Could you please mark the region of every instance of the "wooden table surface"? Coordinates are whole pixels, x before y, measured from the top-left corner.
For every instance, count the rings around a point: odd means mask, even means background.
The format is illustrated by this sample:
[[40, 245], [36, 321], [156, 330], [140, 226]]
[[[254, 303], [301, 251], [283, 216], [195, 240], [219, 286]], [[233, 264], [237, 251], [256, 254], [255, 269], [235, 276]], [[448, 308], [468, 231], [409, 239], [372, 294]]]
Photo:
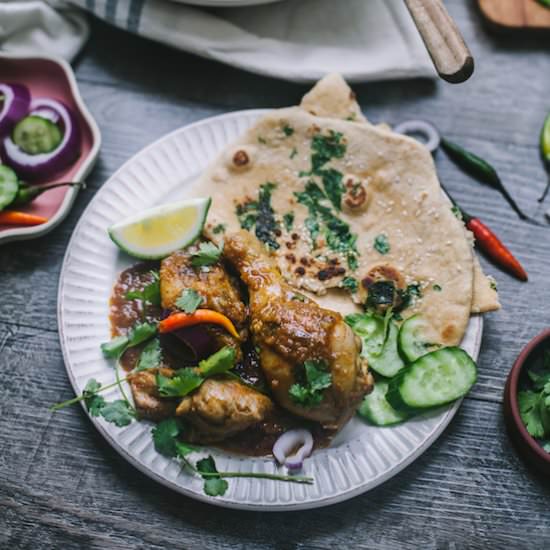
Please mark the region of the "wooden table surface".
[[[487, 316], [479, 366], [479, 381], [444, 434], [419, 460], [374, 491], [338, 505], [308, 512], [265, 514], [223, 510], [187, 499], [151, 481], [120, 458], [100, 436], [79, 406], [52, 415], [47, 406], [72, 396], [59, 345], [56, 314], [57, 283], [64, 252], [76, 222], [100, 185], [129, 157], [165, 133], [196, 120], [232, 110], [296, 104], [307, 87], [259, 77], [160, 46], [94, 23], [90, 41], [75, 67], [82, 94], [101, 129], [104, 141], [99, 161], [67, 220], [45, 238], [0, 247], [0, 548], [310, 548], [321, 549], [344, 548], [393, 549], [414, 548], [550, 548], [550, 482], [528, 470], [510, 446], [502, 421], [502, 393], [506, 376], [517, 354], [529, 339], [549, 325], [550, 230], [521, 223], [495, 191], [474, 182], [456, 170], [442, 154], [436, 160], [441, 177], [467, 210], [482, 217], [516, 253], [531, 277], [528, 284], [519, 283], [484, 262], [487, 271], [497, 277], [503, 310]], [[512, 193], [526, 210], [542, 218], [543, 209], [536, 202], [546, 180], [537, 149], [538, 132], [550, 104], [550, 60], [548, 35], [520, 36], [493, 36], [482, 24], [473, 2], [447, 1], [476, 58], [477, 70], [470, 82], [457, 86], [423, 80], [356, 85], [359, 100], [370, 120], [395, 122], [412, 118], [431, 119], [445, 135], [473, 149], [496, 165]]]

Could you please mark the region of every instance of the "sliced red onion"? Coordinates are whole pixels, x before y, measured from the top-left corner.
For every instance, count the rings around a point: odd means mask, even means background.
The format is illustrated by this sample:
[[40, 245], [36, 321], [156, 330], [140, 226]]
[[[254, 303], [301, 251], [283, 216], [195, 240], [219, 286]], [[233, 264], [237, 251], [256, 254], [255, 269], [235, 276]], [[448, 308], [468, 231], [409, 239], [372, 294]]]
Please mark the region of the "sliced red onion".
[[2, 140], [1, 155], [5, 163], [14, 169], [20, 177], [28, 180], [47, 179], [57, 174], [66, 168], [76, 159], [80, 152], [81, 140], [81, 135], [76, 118], [72, 111], [61, 102], [53, 99], [45, 98], [40, 98], [32, 100], [27, 116], [34, 115], [46, 118], [59, 125], [63, 133], [63, 139], [57, 148], [48, 153], [31, 155], [27, 153], [18, 147], [12, 140], [10, 134]]
[[420, 120], [409, 120], [396, 125], [393, 129], [394, 132], [410, 136], [416, 139], [418, 135], [422, 138], [422, 142], [432, 154], [438, 149], [440, 142], [440, 136], [438, 131], [431, 123]]
[[31, 99], [29, 90], [24, 85], [16, 84], [0, 83], [0, 95], [2, 99], [0, 102], [0, 137], [9, 133], [16, 122], [22, 118], [27, 114]]
[[[289, 469], [298, 470], [302, 468], [304, 459], [311, 455], [314, 443], [312, 434], [307, 429], [292, 429], [282, 434], [275, 443], [273, 449], [273, 454], [278, 462], [282, 465], [286, 465]], [[295, 454], [289, 454], [296, 450]]]
[[197, 325], [177, 330], [172, 333], [175, 336], [185, 344], [192, 352], [196, 360], [200, 360], [206, 358], [216, 351], [215, 346], [215, 342], [211, 335], [208, 331], [205, 326]]

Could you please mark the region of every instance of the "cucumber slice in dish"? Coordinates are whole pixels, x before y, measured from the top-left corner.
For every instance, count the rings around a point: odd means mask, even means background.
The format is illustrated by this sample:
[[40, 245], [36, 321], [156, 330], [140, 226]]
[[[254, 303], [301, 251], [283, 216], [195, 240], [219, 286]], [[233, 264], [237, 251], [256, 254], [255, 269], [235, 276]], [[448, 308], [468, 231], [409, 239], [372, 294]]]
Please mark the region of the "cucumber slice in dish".
[[399, 354], [397, 341], [400, 330], [394, 322], [390, 321], [387, 337], [381, 353], [376, 356], [368, 357], [368, 364], [376, 373], [389, 378], [394, 376], [404, 368], [405, 368], [405, 364]]
[[211, 198], [195, 198], [152, 208], [134, 215], [112, 226], [108, 230], [109, 235], [118, 247], [132, 256], [142, 259], [162, 259], [175, 251], [190, 245], [199, 237], [202, 231], [211, 202]]
[[11, 204], [16, 198], [19, 188], [19, 182], [16, 173], [10, 168], [4, 165], [0, 165], [0, 210]]
[[406, 412], [395, 410], [386, 399], [386, 395], [388, 387], [388, 381], [377, 378], [372, 392], [364, 398], [358, 412], [361, 417], [371, 424], [378, 426], [391, 426], [402, 422], [408, 419], [410, 415]]
[[50, 120], [36, 115], [30, 115], [19, 121], [15, 126], [12, 133], [12, 139], [15, 144], [25, 152], [32, 155], [49, 153], [57, 148], [63, 139], [63, 135], [59, 126]]
[[475, 363], [465, 351], [457, 347], [448, 347], [431, 352], [421, 357], [411, 365], [402, 371], [390, 381], [386, 399], [396, 410], [425, 409], [446, 404], [464, 396], [471, 388], [477, 379], [477, 368]]
[[411, 363], [426, 354], [439, 345], [429, 340], [428, 336], [433, 330], [429, 324], [420, 314], [416, 314], [406, 320], [401, 326], [398, 337], [398, 344], [399, 350], [402, 356], [407, 362]]

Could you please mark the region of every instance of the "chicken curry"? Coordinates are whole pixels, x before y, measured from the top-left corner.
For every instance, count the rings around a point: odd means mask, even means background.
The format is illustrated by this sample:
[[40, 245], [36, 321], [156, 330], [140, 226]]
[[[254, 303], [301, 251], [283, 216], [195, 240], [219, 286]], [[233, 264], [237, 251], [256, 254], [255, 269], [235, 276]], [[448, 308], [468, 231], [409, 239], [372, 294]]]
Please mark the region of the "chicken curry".
[[[181, 309], [181, 294], [192, 291], [199, 297], [202, 308], [218, 312], [230, 319], [237, 331], [238, 339], [219, 325], [208, 323], [160, 335], [161, 359], [156, 369], [135, 370], [136, 364], [143, 352], [145, 344], [128, 348], [121, 357], [120, 364], [128, 373], [134, 402], [138, 416], [155, 421], [176, 417], [185, 422], [189, 442], [215, 444], [231, 451], [249, 455], [265, 455], [270, 453], [276, 439], [291, 428], [306, 428], [312, 433], [317, 447], [326, 446], [337, 431], [351, 418], [362, 399], [372, 388], [372, 379], [364, 359], [360, 358], [360, 343], [340, 314], [320, 307], [312, 300], [297, 292], [286, 283], [278, 268], [258, 242], [245, 231], [226, 237], [222, 256], [208, 266], [193, 266], [193, 259], [201, 243], [176, 252], [158, 263], [141, 263], [121, 272], [113, 289], [110, 319], [114, 336], [126, 335], [137, 322], [158, 322]], [[235, 350], [235, 365], [230, 376], [223, 374], [209, 378], [196, 389], [183, 397], [168, 397], [159, 393], [158, 376], [170, 378], [181, 368], [194, 368], [200, 360], [227, 346]], [[314, 392], [306, 385], [307, 369], [325, 382]], [[146, 291], [156, 285], [160, 298], [146, 298]], [[197, 345], [192, 339], [201, 339], [201, 346]]]

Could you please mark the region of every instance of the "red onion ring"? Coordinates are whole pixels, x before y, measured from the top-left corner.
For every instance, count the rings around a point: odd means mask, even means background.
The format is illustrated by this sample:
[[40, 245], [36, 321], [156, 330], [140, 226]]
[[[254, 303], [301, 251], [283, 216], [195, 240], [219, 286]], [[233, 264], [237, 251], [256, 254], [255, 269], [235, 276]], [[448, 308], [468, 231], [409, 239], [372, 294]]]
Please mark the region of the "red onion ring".
[[10, 132], [15, 123], [26, 115], [31, 101], [29, 90], [23, 85], [19, 84], [0, 83], [0, 94], [3, 98], [2, 106], [0, 110], [0, 137]]
[[70, 165], [76, 158], [80, 152], [81, 136], [76, 118], [72, 111], [61, 102], [53, 99], [39, 98], [32, 101], [27, 115], [34, 115], [46, 118], [59, 125], [63, 132], [63, 139], [56, 149], [48, 153], [32, 155], [21, 150], [13, 141], [9, 135], [3, 139], [0, 153], [5, 163], [15, 170], [20, 177], [30, 180], [47, 179], [57, 174]]
[[[394, 132], [406, 135], [416, 139], [425, 145], [430, 152], [433, 153], [438, 149], [441, 139], [438, 131], [431, 123], [421, 120], [409, 120], [396, 125], [393, 129]], [[420, 140], [415, 136], [421, 136], [422, 140]]]
[[[312, 435], [308, 430], [302, 429], [292, 429], [282, 434], [275, 443], [273, 449], [273, 454], [279, 464], [284, 465], [293, 470], [298, 470], [302, 468], [304, 459], [311, 455], [314, 441]], [[294, 449], [298, 449], [294, 454], [289, 455]]]
[[211, 355], [216, 349], [214, 340], [208, 331], [205, 326], [197, 325], [177, 330], [172, 333], [175, 336], [185, 344], [192, 352], [196, 360], [201, 360]]

